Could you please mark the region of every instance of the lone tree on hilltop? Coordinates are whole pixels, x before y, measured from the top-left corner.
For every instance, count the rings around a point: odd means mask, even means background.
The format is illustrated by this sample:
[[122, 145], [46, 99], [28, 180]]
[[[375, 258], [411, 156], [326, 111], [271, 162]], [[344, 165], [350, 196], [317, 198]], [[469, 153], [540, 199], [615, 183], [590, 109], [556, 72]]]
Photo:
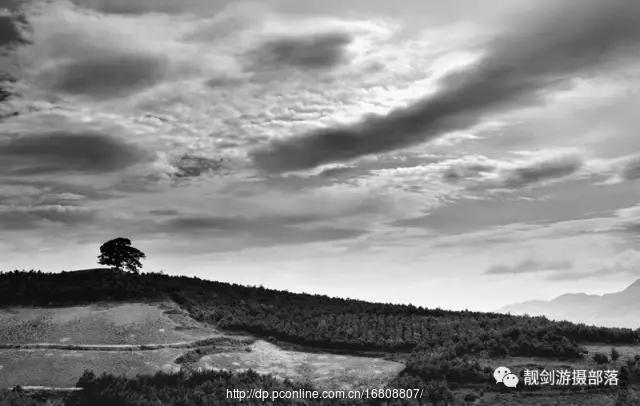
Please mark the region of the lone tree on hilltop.
[[129, 239], [119, 237], [106, 242], [100, 246], [100, 254], [98, 257], [98, 263], [104, 265], [112, 266], [120, 270], [124, 268], [133, 273], [138, 273], [141, 266], [140, 260], [146, 257], [144, 253], [131, 245], [131, 241]]

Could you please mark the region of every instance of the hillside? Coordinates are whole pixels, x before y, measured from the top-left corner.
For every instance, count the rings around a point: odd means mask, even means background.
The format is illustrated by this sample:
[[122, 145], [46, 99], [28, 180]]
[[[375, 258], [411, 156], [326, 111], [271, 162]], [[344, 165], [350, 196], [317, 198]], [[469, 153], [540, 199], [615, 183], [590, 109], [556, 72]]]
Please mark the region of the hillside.
[[74, 387], [85, 370], [92, 370], [98, 375], [109, 373], [132, 378], [139, 374], [152, 374], [159, 371], [176, 372], [182, 370], [223, 370], [241, 372], [249, 369], [281, 379], [303, 380], [325, 388], [349, 389], [372, 385], [383, 386], [406, 367], [401, 363], [379, 358], [311, 352], [287, 351], [273, 344], [244, 335], [230, 334], [220, 331], [208, 324], [195, 321], [173, 302], [166, 300], [161, 302], [126, 302], [54, 307], [20, 307], [0, 308], [0, 389], [14, 386], [67, 388]]
[[493, 354], [560, 356], [571, 358], [579, 357], [583, 350], [575, 342], [586, 341], [617, 343], [632, 343], [638, 341], [638, 331], [584, 326], [565, 322], [553, 322], [541, 317], [527, 317], [466, 311], [450, 311], [405, 305], [375, 303], [316, 295], [302, 294], [182, 277], [154, 274], [137, 275], [103, 269], [48, 274], [39, 272], [11, 272], [0, 275], [0, 305], [58, 306], [109, 301], [136, 300], [171, 300], [176, 302], [196, 320], [209, 322], [223, 329], [248, 332], [298, 344], [329, 348], [369, 351], [383, 350], [406, 351], [444, 346], [451, 347], [458, 353], [471, 353], [483, 351]]
[[[475, 397], [488, 392], [489, 404], [502, 404], [501, 393], [492, 378], [492, 372], [497, 364], [514, 366], [520, 370], [531, 365], [543, 367], [577, 365], [586, 368], [596, 368], [583, 343], [601, 343], [602, 348], [625, 346], [625, 357], [620, 359], [635, 367], [636, 346], [640, 340], [640, 330], [598, 327], [549, 320], [545, 318], [465, 311], [449, 311], [405, 305], [375, 303], [316, 295], [302, 294], [159, 274], [136, 275], [104, 269], [51, 274], [36, 272], [12, 272], [0, 274], [0, 306], [13, 309], [36, 306], [52, 309], [61, 306], [92, 306], [96, 303], [136, 301], [149, 303], [174, 302], [195, 321], [223, 331], [247, 334], [268, 340], [256, 343], [246, 355], [221, 354], [214, 348], [191, 352], [175, 362], [189, 367], [228, 368], [242, 364], [276, 376], [294, 370], [298, 376], [304, 376], [300, 362], [317, 365], [322, 369], [323, 357], [303, 356], [292, 351], [274, 352], [273, 344], [311, 352], [365, 355], [402, 363], [406, 367], [387, 386], [393, 388], [419, 387], [438, 399]], [[111, 393], [118, 390], [112, 386], [122, 381], [103, 378], [95, 380], [94, 389]], [[577, 403], [588, 404], [570, 397], [590, 395], [584, 391], [564, 393]], [[369, 370], [360, 361], [354, 360], [350, 369]], [[557, 396], [556, 392], [538, 391], [536, 396]], [[636, 375], [628, 375], [625, 382], [635, 385]], [[325, 374], [339, 374], [339, 369], [325, 369]], [[137, 382], [141, 385], [157, 385], [148, 380]], [[595, 393], [613, 394], [596, 389]], [[374, 360], [365, 365], [376, 365]]]
[[533, 300], [506, 306], [499, 310], [500, 312], [516, 314], [542, 315], [554, 320], [566, 320], [578, 323], [583, 323], [611, 327], [640, 328], [640, 279], [621, 291], [602, 295], [592, 295], [581, 293], [564, 294], [550, 301]]

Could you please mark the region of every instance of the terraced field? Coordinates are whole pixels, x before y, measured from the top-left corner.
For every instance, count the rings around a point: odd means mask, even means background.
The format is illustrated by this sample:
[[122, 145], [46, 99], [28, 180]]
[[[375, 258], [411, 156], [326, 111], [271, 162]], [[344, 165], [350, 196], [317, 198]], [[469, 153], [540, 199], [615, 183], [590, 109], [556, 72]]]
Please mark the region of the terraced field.
[[292, 351], [286, 351], [273, 344], [247, 336], [228, 334], [194, 320], [172, 302], [148, 303], [102, 304], [54, 308], [20, 307], [0, 309], [0, 389], [15, 386], [73, 387], [85, 369], [92, 370], [98, 374], [105, 372], [120, 375], [150, 374], [159, 371], [176, 371], [182, 368], [200, 368], [237, 371], [252, 369], [258, 372], [310, 383], [323, 388], [381, 387], [405, 368], [403, 364], [377, 358]]

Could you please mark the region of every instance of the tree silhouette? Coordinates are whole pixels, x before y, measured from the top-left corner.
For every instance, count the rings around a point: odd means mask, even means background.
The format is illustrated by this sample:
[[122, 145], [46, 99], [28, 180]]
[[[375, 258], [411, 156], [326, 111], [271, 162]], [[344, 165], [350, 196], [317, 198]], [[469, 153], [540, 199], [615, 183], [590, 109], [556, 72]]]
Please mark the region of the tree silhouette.
[[98, 262], [99, 264], [111, 266], [121, 270], [125, 268], [131, 272], [137, 274], [141, 265], [140, 260], [146, 257], [144, 253], [134, 247], [131, 246], [131, 241], [126, 238], [119, 237], [103, 243], [100, 249], [101, 254], [98, 257]]
[[612, 348], [611, 351], [611, 359], [614, 363], [618, 360], [620, 355], [616, 348]]
[[593, 359], [598, 365], [605, 364], [609, 361], [609, 360], [606, 354], [605, 354], [597, 352], [593, 355]]

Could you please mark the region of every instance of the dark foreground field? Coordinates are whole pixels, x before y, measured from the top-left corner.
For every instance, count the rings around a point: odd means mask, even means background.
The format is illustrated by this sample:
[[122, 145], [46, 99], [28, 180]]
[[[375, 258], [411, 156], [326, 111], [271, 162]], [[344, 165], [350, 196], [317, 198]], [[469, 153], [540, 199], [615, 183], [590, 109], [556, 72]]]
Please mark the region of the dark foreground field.
[[[75, 385], [84, 390], [65, 394], [42, 391], [5, 391], [0, 396], [0, 405], [55, 404], [78, 405], [194, 405], [238, 404], [238, 400], [227, 398], [227, 389], [270, 389], [330, 388], [339, 372], [349, 376], [365, 376], [357, 387], [386, 388], [419, 388], [423, 395], [421, 399], [344, 401], [343, 404], [612, 405], [640, 405], [636, 392], [640, 387], [639, 330], [604, 328], [548, 320], [542, 317], [513, 316], [493, 313], [457, 312], [403, 305], [380, 304], [315, 295], [308, 295], [156, 274], [135, 275], [109, 270], [89, 270], [56, 274], [33, 272], [11, 272], [0, 275], [0, 305], [14, 312], [28, 312], [35, 307], [49, 309], [78, 309], [99, 303], [103, 306], [132, 306], [131, 302], [162, 303], [182, 312], [198, 325], [196, 333], [237, 334], [257, 340], [244, 354], [238, 349], [207, 347], [175, 352], [165, 351], [165, 363], [178, 366], [155, 375], [153, 371], [162, 370], [150, 364], [139, 377], [116, 368], [105, 370], [115, 375], [83, 374]], [[619, 370], [619, 385], [590, 387], [524, 387], [521, 373], [526, 369], [586, 369]], [[160, 328], [163, 335], [179, 338], [192, 334], [174, 326], [159, 313], [151, 324], [156, 332], [136, 332], [145, 340], [153, 342]], [[501, 364], [511, 368], [521, 379], [517, 389], [495, 384], [493, 369]], [[39, 334], [25, 327], [12, 332], [0, 329], [4, 343], [17, 340], [20, 334]], [[80, 325], [68, 338], [59, 330], [47, 338], [82, 340], [84, 328]], [[104, 337], [125, 342], [133, 340], [129, 334], [105, 330]], [[386, 365], [403, 365], [391, 376], [375, 380], [376, 370], [389, 374]], [[336, 400], [315, 401], [301, 400], [290, 404], [339, 404]], [[609, 355], [598, 364], [593, 360], [594, 351]], [[93, 342], [101, 341], [99, 331], [86, 332]], [[619, 348], [620, 358], [612, 360], [609, 353], [612, 347]], [[321, 370], [329, 355], [333, 365]], [[322, 365], [310, 371], [305, 365]], [[15, 362], [16, 356], [9, 354], [6, 358]], [[335, 379], [320, 379], [322, 373]], [[253, 404], [267, 404], [257, 400]]]

